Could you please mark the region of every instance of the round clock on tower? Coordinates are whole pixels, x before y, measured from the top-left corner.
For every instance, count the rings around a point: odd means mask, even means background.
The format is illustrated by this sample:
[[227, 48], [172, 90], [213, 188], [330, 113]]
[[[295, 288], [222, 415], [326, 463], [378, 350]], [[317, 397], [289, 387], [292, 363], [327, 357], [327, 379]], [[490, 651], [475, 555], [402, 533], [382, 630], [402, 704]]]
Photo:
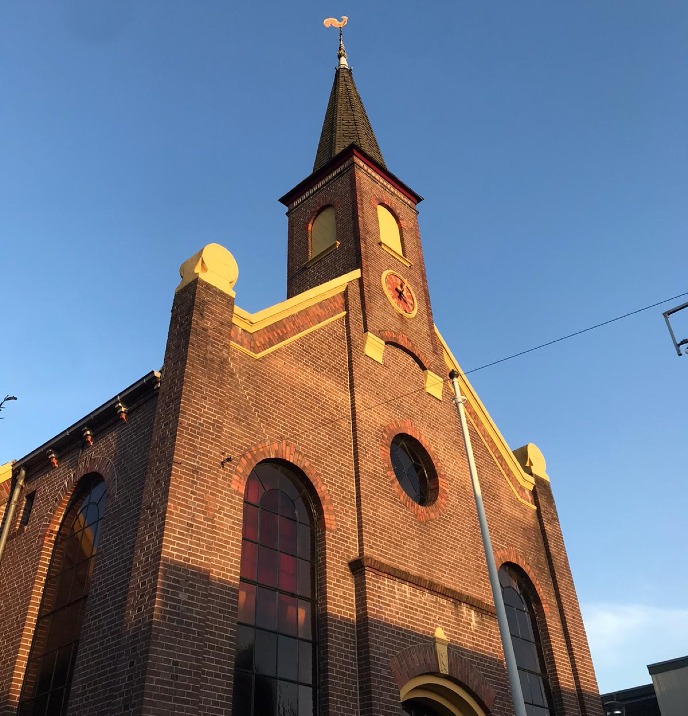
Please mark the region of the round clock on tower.
[[416, 297], [408, 282], [400, 275], [394, 271], [385, 271], [382, 276], [382, 282], [383, 288], [388, 299], [394, 308], [408, 318], [415, 316], [418, 308]]

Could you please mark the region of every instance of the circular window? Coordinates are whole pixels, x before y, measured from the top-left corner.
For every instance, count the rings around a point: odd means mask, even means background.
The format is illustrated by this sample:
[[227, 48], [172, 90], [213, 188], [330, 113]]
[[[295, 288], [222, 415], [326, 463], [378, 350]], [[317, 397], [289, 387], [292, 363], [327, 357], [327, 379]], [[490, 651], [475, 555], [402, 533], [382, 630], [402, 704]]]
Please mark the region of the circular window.
[[400, 485], [404, 491], [413, 501], [422, 506], [426, 506], [434, 500], [436, 489], [436, 480], [430, 479], [434, 476], [432, 472], [432, 463], [426, 451], [418, 441], [408, 435], [400, 434], [393, 438], [390, 448], [390, 456], [395, 475]]

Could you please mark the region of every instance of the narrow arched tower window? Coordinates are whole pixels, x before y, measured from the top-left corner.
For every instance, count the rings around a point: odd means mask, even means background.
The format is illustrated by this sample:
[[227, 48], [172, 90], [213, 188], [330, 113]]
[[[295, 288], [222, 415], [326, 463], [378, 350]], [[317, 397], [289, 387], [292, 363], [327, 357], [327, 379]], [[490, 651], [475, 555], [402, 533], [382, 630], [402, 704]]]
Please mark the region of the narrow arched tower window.
[[377, 210], [381, 243], [387, 246], [400, 255], [403, 255], [400, 231], [396, 217], [383, 205], [378, 205]]
[[334, 207], [328, 206], [320, 211], [317, 215], [311, 227], [311, 249], [310, 256], [313, 258], [331, 247], [336, 245], [336, 215]]
[[313, 552], [313, 514], [310, 501], [297, 476], [288, 468], [278, 463], [264, 462], [255, 467], [248, 478], [245, 493], [240, 585], [238, 599], [238, 616], [233, 703], [233, 716], [258, 716], [280, 714], [311, 716], [316, 713], [316, 645]]
[[540, 636], [534, 607], [524, 580], [518, 571], [508, 565], [503, 565], [499, 570], [499, 577], [522, 689], [528, 716], [554, 716], [550, 689], [546, 672]]
[[66, 713], [70, 689], [87, 599], [90, 588], [106, 502], [106, 486], [101, 476], [93, 474], [83, 478], [69, 504], [58, 531], [47, 575], [19, 703], [18, 714], [22, 716], [59, 716]]

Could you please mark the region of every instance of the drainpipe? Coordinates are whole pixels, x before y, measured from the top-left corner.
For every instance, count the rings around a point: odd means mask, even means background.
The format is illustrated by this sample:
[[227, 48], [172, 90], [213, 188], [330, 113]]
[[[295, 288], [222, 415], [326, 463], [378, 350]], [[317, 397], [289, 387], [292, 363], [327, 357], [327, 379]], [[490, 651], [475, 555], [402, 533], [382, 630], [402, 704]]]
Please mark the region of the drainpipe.
[[26, 471], [24, 467], [21, 467], [17, 475], [13, 492], [10, 499], [5, 513], [5, 517], [2, 530], [0, 537], [0, 561], [2, 558], [4, 550], [16, 507], [18, 501], [23, 487]]
[[516, 716], [527, 716], [509, 627], [507, 618], [490, 536], [468, 428], [464, 408], [465, 397], [461, 395], [458, 380], [459, 374], [457, 370], [452, 370], [449, 375], [453, 388], [464, 441], [480, 528], [491, 586], [496, 609], [499, 629], [504, 653], [514, 709]]

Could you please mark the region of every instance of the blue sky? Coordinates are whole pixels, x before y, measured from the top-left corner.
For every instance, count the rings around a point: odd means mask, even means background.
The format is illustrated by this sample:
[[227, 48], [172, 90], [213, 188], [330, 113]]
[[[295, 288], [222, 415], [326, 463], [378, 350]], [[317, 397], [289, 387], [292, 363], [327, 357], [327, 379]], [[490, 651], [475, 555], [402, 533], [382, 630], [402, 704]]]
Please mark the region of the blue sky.
[[[0, 243], [3, 340], [0, 392], [16, 394], [0, 425], [0, 462], [19, 458], [161, 363], [172, 297], [180, 263], [209, 241], [227, 245], [240, 264], [237, 303], [255, 311], [285, 297], [286, 219], [278, 198], [311, 171], [336, 59], [336, 31], [322, 28], [323, 17], [349, 15], [346, 44], [355, 77], [389, 169], [426, 197], [419, 210], [435, 320], [465, 370], [688, 290], [688, 141], [684, 126], [688, 111], [688, 6], [684, 1], [466, 2], [229, 3], [216, 1], [36, 0], [4, 3], [0, 9]], [[685, 299], [469, 376], [511, 447], [535, 441], [547, 460], [602, 691], [649, 682], [646, 663], [685, 655], [688, 642], [688, 572], [685, 559], [688, 357], [676, 357], [660, 313]]]

